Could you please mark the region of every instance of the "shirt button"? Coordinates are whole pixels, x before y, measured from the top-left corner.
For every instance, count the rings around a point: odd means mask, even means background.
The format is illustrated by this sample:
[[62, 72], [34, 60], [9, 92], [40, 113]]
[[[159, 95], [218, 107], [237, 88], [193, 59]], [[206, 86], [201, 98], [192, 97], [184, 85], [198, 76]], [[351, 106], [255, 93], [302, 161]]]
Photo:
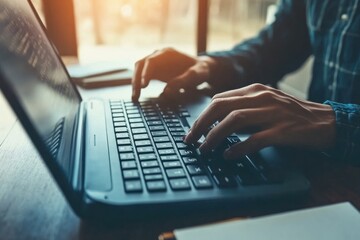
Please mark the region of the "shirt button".
[[331, 85], [329, 85], [328, 88], [329, 91], [332, 91], [333, 90], [333, 86]]
[[329, 67], [332, 68], [334, 67], [334, 62], [330, 61], [332, 62], [329, 62]]
[[342, 14], [341, 16], [341, 20], [345, 21], [348, 20], [349, 16], [348, 18], [348, 14]]

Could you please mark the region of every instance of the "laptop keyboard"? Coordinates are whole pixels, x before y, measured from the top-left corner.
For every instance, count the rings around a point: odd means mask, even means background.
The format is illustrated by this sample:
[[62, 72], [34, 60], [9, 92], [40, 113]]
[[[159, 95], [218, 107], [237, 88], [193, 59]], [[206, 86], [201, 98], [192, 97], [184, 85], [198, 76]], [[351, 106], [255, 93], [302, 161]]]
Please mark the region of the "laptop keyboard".
[[149, 101], [137, 103], [112, 100], [110, 104], [119, 156], [124, 188], [127, 193], [136, 193], [145, 191], [152, 192], [179, 191], [190, 191], [191, 189], [232, 188], [243, 186], [272, 183], [281, 181], [280, 175], [273, 173], [261, 158], [244, 156], [235, 161], [227, 161], [222, 158], [222, 151], [241, 140], [235, 135], [230, 136], [211, 154], [207, 156], [201, 156], [196, 148], [183, 143], [183, 138], [187, 130], [187, 118], [190, 114], [181, 105], [171, 106]]

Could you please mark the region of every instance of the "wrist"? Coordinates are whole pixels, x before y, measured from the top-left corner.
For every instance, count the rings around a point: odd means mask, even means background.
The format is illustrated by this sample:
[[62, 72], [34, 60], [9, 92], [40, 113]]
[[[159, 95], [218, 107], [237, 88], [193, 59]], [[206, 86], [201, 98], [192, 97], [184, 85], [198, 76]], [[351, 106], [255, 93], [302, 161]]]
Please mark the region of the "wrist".
[[208, 82], [208, 79], [209, 81], [211, 75], [215, 70], [217, 65], [218, 65], [216, 60], [214, 58], [207, 56], [199, 56], [198, 55], [197, 60], [202, 66], [204, 74], [204, 82]]

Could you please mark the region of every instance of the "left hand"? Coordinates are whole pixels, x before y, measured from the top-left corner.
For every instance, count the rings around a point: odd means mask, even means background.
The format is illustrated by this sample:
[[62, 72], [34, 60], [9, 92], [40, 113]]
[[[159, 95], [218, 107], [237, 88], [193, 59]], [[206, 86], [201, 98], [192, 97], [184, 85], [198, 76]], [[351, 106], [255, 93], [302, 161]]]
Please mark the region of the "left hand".
[[279, 90], [260, 84], [253, 84], [243, 88], [222, 93], [214, 96], [211, 103], [203, 112], [196, 121], [184, 140], [187, 143], [195, 142], [203, 135], [204, 135], [210, 126], [217, 121], [220, 122], [207, 135], [204, 141], [200, 147], [200, 152], [207, 152], [213, 149], [222, 142], [223, 139], [235, 132], [238, 132], [249, 127], [255, 127], [261, 130], [251, 135], [246, 141], [235, 144], [224, 152], [224, 157], [228, 159], [232, 159], [242, 155], [254, 152], [271, 145], [286, 146], [299, 146], [322, 150], [332, 146], [335, 141], [335, 117], [334, 112], [331, 106], [297, 99]]

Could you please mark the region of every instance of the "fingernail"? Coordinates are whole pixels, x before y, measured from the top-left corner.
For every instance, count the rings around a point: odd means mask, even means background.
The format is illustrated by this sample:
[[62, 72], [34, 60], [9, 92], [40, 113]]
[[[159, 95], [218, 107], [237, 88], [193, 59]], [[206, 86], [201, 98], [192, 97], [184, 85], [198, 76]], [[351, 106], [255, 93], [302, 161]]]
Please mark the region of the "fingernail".
[[192, 134], [191, 129], [185, 137], [184, 135], [184, 139], [183, 139], [185, 143], [189, 144], [192, 136]]
[[205, 153], [209, 152], [209, 147], [207, 141], [205, 141], [200, 145], [199, 149], [201, 153]]

